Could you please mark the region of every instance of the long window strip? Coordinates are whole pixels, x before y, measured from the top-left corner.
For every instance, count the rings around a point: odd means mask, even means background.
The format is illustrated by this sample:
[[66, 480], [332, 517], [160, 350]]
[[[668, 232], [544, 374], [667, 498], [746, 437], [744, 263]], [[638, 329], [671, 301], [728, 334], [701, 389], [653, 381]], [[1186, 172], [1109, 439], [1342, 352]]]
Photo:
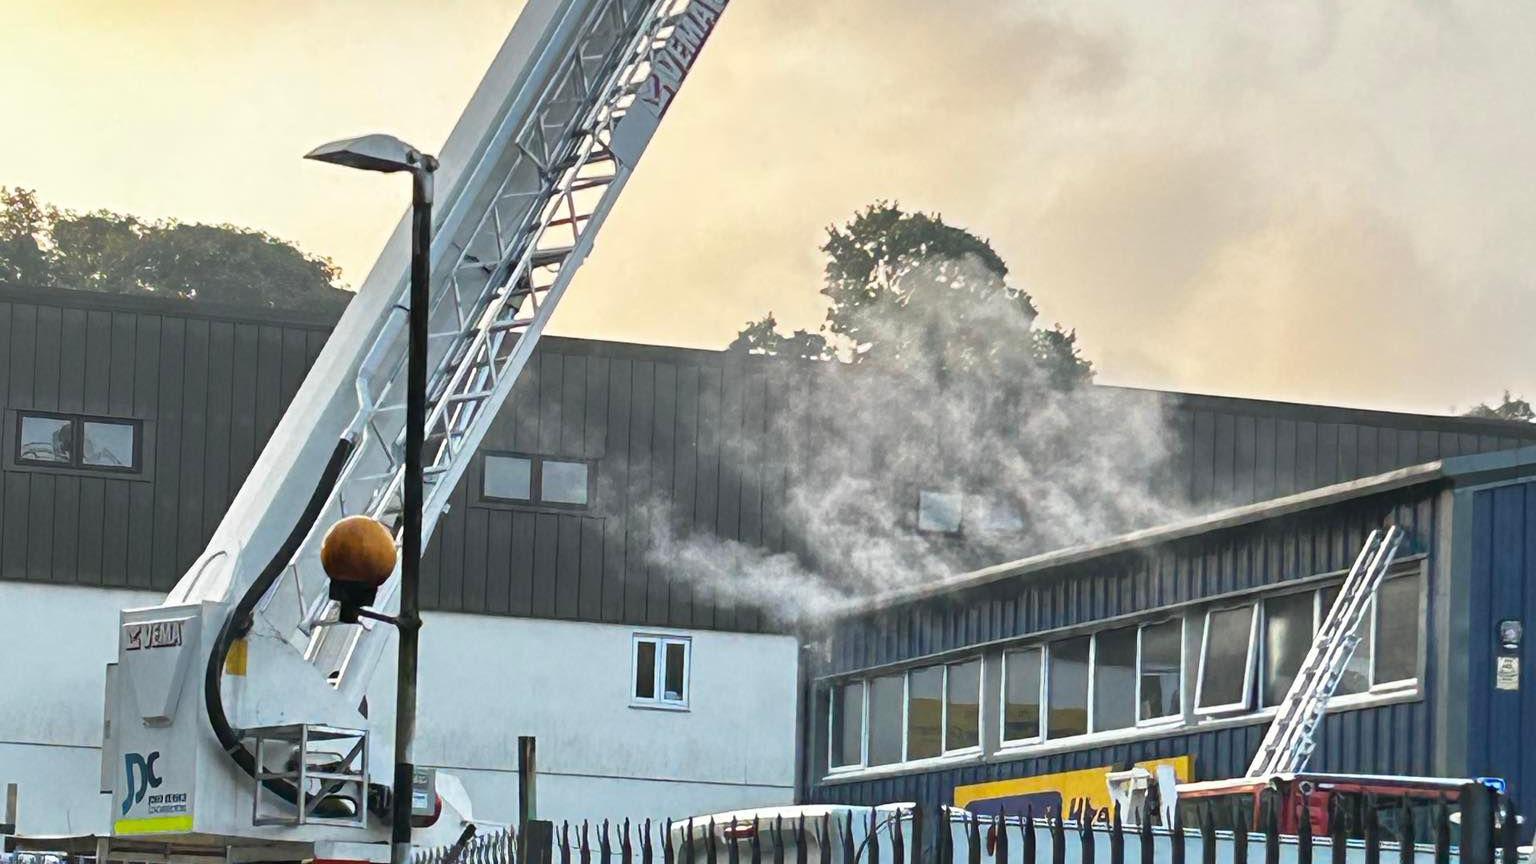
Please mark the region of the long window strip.
[[[1339, 587], [1335, 585], [1303, 591], [1285, 592], [1255, 599], [1245, 604], [1206, 609], [1201, 615], [1203, 627], [1199, 648], [1194, 655], [1196, 663], [1195, 715], [1186, 715], [1183, 709], [1184, 689], [1187, 685], [1190, 656], [1185, 650], [1189, 613], [1165, 620], [1120, 626], [1045, 643], [1003, 648], [1000, 653], [1002, 668], [998, 690], [1000, 720], [998, 734], [999, 745], [1006, 749], [1079, 738], [1090, 740], [1097, 734], [1120, 731], [1134, 727], [1118, 726], [1112, 729], [1096, 724], [1095, 710], [1096, 662], [1100, 651], [1099, 636], [1133, 626], [1137, 629], [1138, 644], [1135, 669], [1139, 694], [1140, 680], [1147, 672], [1140, 642], [1146, 629], [1177, 623], [1178, 666], [1176, 679], [1178, 691], [1174, 701], [1180, 706], [1177, 713], [1148, 719], [1154, 721], [1162, 720], [1172, 729], [1176, 720], [1184, 721], [1180, 726], [1198, 722], [1200, 717], [1216, 713], [1250, 713], [1264, 710], [1259, 667], [1264, 660], [1265, 622], [1264, 602], [1272, 600], [1282, 600], [1292, 594], [1308, 593], [1315, 596], [1312, 634], [1316, 633], [1328, 606], [1326, 593]], [[1210, 659], [1209, 646], [1211, 615], [1236, 611], [1247, 611], [1247, 636], [1242, 647], [1243, 672], [1242, 684], [1241, 708], [1203, 705], [1203, 689]], [[1051, 735], [1052, 716], [1057, 705], [1050, 700], [1053, 690], [1053, 656], [1061, 647], [1087, 639], [1088, 661], [1082, 675], [1083, 680], [1072, 688], [1074, 697], [1084, 690], [1082, 723], [1088, 731], [1062, 735]], [[1008, 738], [1008, 717], [1010, 704], [1028, 708], [1028, 702], [1010, 702], [1011, 685], [1014, 676], [1009, 673], [1010, 664], [1021, 663], [1038, 664], [1038, 699], [1035, 724], [1036, 736], [1021, 738]], [[1412, 590], [1416, 610], [1412, 635], [1416, 636], [1423, 612], [1419, 590], [1422, 577], [1416, 572], [1409, 572], [1384, 580], [1372, 602], [1367, 635], [1361, 644], [1376, 649], [1380, 611], [1377, 601], [1390, 582], [1399, 591]], [[1415, 682], [1422, 648], [1415, 637], [1412, 651], [1415, 676], [1377, 683], [1375, 676], [1377, 650], [1370, 650], [1371, 661], [1367, 677], [1370, 691], [1378, 686], [1391, 688], [1395, 691]], [[949, 711], [948, 668], [981, 661], [979, 657], [935, 666], [917, 667], [898, 673], [903, 679], [905, 697], [905, 678], [915, 672], [945, 667], [945, 711]], [[866, 698], [864, 745], [867, 751], [871, 741], [872, 724], [869, 718], [871, 702]], [[906, 703], [903, 699], [902, 731], [906, 730]], [[1141, 705], [1137, 705], [1136, 716], [1140, 719]], [[951, 750], [946, 739], [945, 756]], [[1033, 653], [1033, 662], [1027, 659]], [[980, 720], [978, 715], [978, 742]]]

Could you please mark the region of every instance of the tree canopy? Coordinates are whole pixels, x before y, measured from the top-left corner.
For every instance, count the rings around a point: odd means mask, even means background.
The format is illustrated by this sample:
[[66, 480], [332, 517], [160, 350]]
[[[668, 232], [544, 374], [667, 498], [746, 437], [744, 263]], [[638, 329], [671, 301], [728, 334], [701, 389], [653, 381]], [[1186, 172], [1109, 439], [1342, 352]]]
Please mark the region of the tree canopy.
[[1007, 375], [1035, 374], [1061, 389], [1091, 380], [1092, 365], [1079, 354], [1075, 332], [1058, 327], [1036, 328], [1037, 310], [1028, 292], [1007, 283], [1008, 267], [987, 240], [963, 228], [947, 224], [940, 215], [905, 211], [896, 203], [879, 201], [859, 212], [842, 227], [830, 227], [821, 250], [827, 257], [822, 293], [829, 301], [826, 319], [817, 332], [781, 333], [772, 314], [744, 326], [730, 347], [743, 352], [899, 366], [905, 364], [936, 365], [943, 374], [986, 371]]
[[1500, 404], [1496, 406], [1482, 403], [1467, 411], [1464, 416], [1525, 422], [1536, 422], [1536, 413], [1528, 400], [1510, 395], [1510, 391], [1504, 390]]
[[340, 271], [329, 259], [305, 253], [288, 242], [263, 232], [227, 225], [188, 224], [172, 220], [148, 221], [104, 209], [82, 214], [42, 204], [31, 190], [0, 188], [0, 285], [40, 288], [55, 288], [179, 298], [184, 300], [297, 311], [340, 311], [353, 295], [337, 286]]

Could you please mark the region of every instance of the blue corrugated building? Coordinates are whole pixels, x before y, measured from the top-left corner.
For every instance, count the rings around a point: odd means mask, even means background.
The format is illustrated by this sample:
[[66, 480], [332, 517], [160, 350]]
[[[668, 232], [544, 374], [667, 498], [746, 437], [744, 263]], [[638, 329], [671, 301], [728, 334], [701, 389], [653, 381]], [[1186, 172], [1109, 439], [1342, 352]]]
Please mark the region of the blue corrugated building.
[[1529, 822], [1536, 818], [1536, 699], [1526, 630], [1536, 623], [1536, 446], [1444, 458], [1237, 507], [1172, 524], [968, 573], [864, 604], [836, 622], [805, 650], [801, 798], [811, 802], [961, 804], [1014, 794], [1027, 787], [1000, 781], [1173, 758], [1195, 780], [1240, 776], [1246, 769], [1332, 597], [1370, 530], [1390, 523], [1406, 528], [1407, 538], [1360, 634], [1363, 640], [1322, 728], [1310, 771], [1505, 777]]

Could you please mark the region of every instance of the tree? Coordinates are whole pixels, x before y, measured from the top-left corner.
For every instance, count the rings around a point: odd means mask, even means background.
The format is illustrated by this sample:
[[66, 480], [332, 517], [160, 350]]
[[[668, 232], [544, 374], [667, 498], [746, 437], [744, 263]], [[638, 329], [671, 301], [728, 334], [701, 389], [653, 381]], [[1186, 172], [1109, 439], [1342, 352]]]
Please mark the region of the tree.
[[172, 297], [186, 300], [300, 311], [339, 312], [353, 295], [337, 286], [340, 271], [329, 259], [308, 254], [272, 235], [231, 225], [186, 224], [174, 220], [150, 221], [104, 210], [81, 214], [39, 204], [31, 190], [0, 190], [0, 284]]
[[1536, 422], [1536, 413], [1529, 402], [1523, 398], [1513, 397], [1509, 390], [1504, 390], [1500, 405], [1492, 406], [1485, 403], [1478, 405], [1465, 413], [1463, 416], [1524, 422]]
[[987, 240], [959, 227], [946, 224], [940, 215], [903, 211], [898, 204], [880, 201], [858, 213], [842, 227], [831, 227], [821, 251], [828, 257], [822, 294], [829, 300], [828, 314], [819, 332], [779, 333], [772, 315], [746, 325], [731, 346], [734, 350], [824, 359], [838, 356], [852, 362], [895, 367], [914, 364], [932, 366], [941, 374], [985, 371], [1008, 376], [1029, 373], [1063, 389], [1092, 379], [1091, 365], [1077, 350], [1075, 332], [1060, 328], [1036, 329], [1037, 309], [1028, 293], [1007, 283], [1008, 267]]

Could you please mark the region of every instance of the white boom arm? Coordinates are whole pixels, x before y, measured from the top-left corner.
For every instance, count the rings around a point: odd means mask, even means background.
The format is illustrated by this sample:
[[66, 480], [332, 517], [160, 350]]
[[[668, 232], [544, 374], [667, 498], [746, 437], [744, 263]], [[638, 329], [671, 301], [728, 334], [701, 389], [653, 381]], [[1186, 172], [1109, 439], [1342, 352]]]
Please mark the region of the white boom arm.
[[[728, 0], [530, 0], [439, 155], [432, 262], [423, 542], [429, 537], [481, 439], [530, 356], [545, 326]], [[267, 670], [307, 664], [337, 689], [326, 708], [284, 705], [283, 681], [258, 684], [243, 677], [229, 684], [235, 709], [276, 722], [337, 723], [337, 707], [358, 705], [386, 639], [373, 623], [338, 625], [318, 558], [320, 537], [341, 516], [363, 513], [399, 528], [402, 504], [409, 216], [401, 222], [344, 314], [197, 563], [179, 581], [160, 609], [184, 616], [199, 603], [250, 604], [252, 634], [291, 648], [292, 660], [269, 660]], [[340, 465], [340, 473], [291, 559], [282, 554], [308, 501], [318, 506], [317, 480]], [[144, 680], [136, 644], [127, 635], [118, 655], [130, 682]], [[109, 675], [109, 731], [137, 715], [120, 701]], [[396, 605], [398, 571], [383, 588], [375, 607], [390, 613]], [[124, 631], [155, 626], [153, 609], [126, 613]], [[242, 759], [228, 738], [238, 732], [213, 723], [221, 748]], [[221, 648], [207, 665], [216, 701]], [[131, 766], [124, 815], [136, 807]], [[291, 703], [314, 693], [294, 681]], [[387, 710], [374, 712], [370, 726], [388, 726]], [[178, 722], [143, 717], [145, 726], [176, 726]], [[179, 746], [156, 739], [134, 748]], [[214, 639], [205, 621], [202, 640]]]

